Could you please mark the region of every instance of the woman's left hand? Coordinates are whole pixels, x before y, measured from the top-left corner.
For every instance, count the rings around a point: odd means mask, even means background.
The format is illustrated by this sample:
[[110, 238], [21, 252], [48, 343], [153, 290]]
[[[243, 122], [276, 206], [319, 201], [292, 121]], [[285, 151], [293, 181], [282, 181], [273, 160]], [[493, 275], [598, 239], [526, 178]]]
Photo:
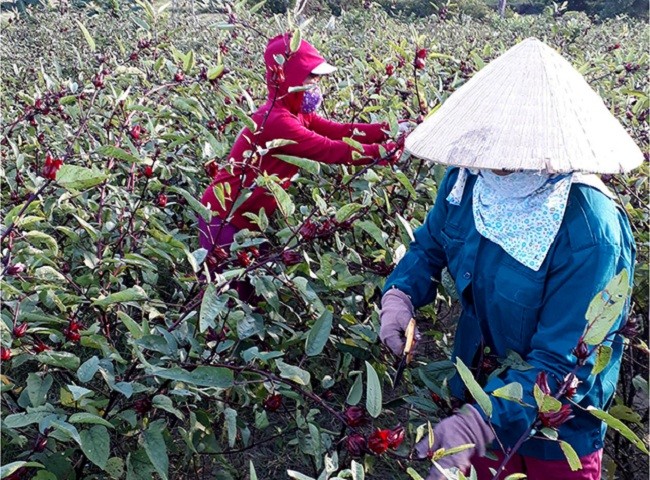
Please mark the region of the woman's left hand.
[[[434, 427], [434, 438], [433, 445], [429, 446], [427, 435], [414, 447], [419, 458], [431, 457], [433, 453], [442, 448], [446, 450], [463, 445], [472, 444], [473, 448], [468, 448], [452, 455], [441, 458], [437, 463], [444, 468], [457, 467], [463, 471], [470, 467], [472, 456], [484, 456], [487, 447], [495, 438], [493, 431], [473, 406], [466, 404], [461, 408], [459, 412], [443, 420]], [[433, 465], [426, 480], [438, 480], [444, 478], [437, 468]]]

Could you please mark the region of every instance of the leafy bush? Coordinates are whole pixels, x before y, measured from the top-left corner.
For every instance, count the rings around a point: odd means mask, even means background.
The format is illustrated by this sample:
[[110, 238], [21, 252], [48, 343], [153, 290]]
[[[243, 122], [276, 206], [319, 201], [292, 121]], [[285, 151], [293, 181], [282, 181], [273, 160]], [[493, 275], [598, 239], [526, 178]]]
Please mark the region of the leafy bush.
[[[405, 373], [404, 387], [391, 389], [394, 361], [377, 342], [380, 287], [432, 204], [443, 169], [406, 157], [398, 166], [344, 167], [303, 162], [303, 172], [286, 194], [276, 188], [281, 212], [272, 218], [256, 216], [262, 233], [241, 232], [231, 252], [220, 258], [197, 247], [196, 215], [210, 215], [197, 201], [216, 163], [223, 162], [241, 125], [266, 96], [259, 60], [267, 38], [290, 26], [254, 14], [241, 2], [193, 17], [142, 2], [141, 8], [88, 16], [83, 12], [35, 12], [4, 28], [2, 108], [2, 365], [2, 476], [40, 478], [232, 478], [281, 478], [288, 469], [323, 477], [372, 474], [382, 478], [417, 478], [405, 468], [427, 469], [427, 464], [401, 462], [428, 418], [447, 415], [450, 405], [441, 379], [454, 370], [444, 359], [453, 333], [449, 320], [454, 308], [452, 297], [442, 290], [438, 302], [419, 313], [427, 337], [422, 354], [442, 361], [426, 365], [424, 357]], [[398, 23], [376, 7], [344, 14], [333, 28], [317, 18], [303, 33], [341, 70], [325, 83], [325, 113], [337, 120], [389, 121], [426, 116], [485, 63], [524, 36], [535, 35], [560, 48], [581, 70], [647, 152], [647, 37], [643, 26], [617, 19], [597, 26], [583, 16], [493, 18], [483, 24], [467, 18]], [[606, 178], [631, 216], [640, 249], [634, 297], [638, 314], [648, 310], [647, 167], [628, 176]], [[621, 387], [623, 402], [612, 412], [638, 433], [647, 410], [630, 401], [646, 388], [647, 356], [634, 341]], [[631, 462], [642, 462], [627, 442], [612, 457], [622, 476], [635, 474]], [[251, 304], [240, 300], [231, 284], [244, 278], [255, 287], [257, 298]], [[205, 269], [220, 262], [224, 273], [210, 283]], [[416, 49], [428, 49], [423, 69], [413, 68]], [[362, 448], [370, 435], [374, 447]]]

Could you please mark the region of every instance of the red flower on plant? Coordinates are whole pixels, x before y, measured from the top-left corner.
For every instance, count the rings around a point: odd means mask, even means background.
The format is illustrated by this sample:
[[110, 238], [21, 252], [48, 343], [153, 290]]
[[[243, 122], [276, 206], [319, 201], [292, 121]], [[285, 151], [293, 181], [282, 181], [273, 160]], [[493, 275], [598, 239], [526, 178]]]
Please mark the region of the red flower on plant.
[[283, 402], [283, 398], [281, 394], [272, 394], [265, 399], [263, 403], [263, 407], [266, 411], [273, 412], [277, 411], [282, 406]]
[[135, 125], [130, 129], [129, 134], [133, 140], [140, 140], [143, 129], [140, 125]]
[[536, 384], [544, 394], [549, 395], [552, 393], [548, 384], [548, 380], [547, 375], [545, 371], [540, 371], [537, 376], [536, 380]]
[[143, 170], [143, 175], [147, 178], [151, 178], [153, 175], [153, 167], [150, 165], [146, 165]]
[[17, 338], [20, 338], [24, 336], [28, 328], [28, 323], [24, 322], [20, 324], [15, 324], [13, 328], [13, 336]]
[[401, 445], [404, 440], [405, 436], [405, 430], [403, 426], [399, 426], [389, 431], [388, 439], [388, 445], [390, 449], [397, 449]]
[[286, 266], [290, 266], [298, 264], [302, 262], [302, 257], [300, 253], [292, 250], [286, 250], [282, 252], [282, 261]]
[[419, 48], [416, 53], [416, 57], [419, 59], [426, 59], [428, 51], [424, 48]]
[[161, 208], [165, 208], [165, 205], [166, 207], [168, 201], [168, 197], [163, 193], [160, 193], [157, 198], [157, 205]]
[[141, 416], [144, 415], [150, 411], [152, 407], [152, 400], [148, 396], [144, 396], [133, 403], [133, 408], [137, 414]]
[[369, 436], [367, 445], [369, 450], [376, 455], [380, 455], [386, 452], [389, 447], [389, 443], [388, 439], [391, 431], [387, 429], [378, 429]]
[[426, 61], [422, 58], [416, 58], [414, 64], [416, 69], [420, 70], [424, 69], [426, 65]]
[[306, 220], [300, 228], [299, 231], [300, 235], [306, 240], [312, 240], [315, 238], [318, 227], [315, 223], [310, 220]]
[[351, 427], [358, 427], [368, 424], [368, 418], [365, 410], [363, 407], [355, 406], [351, 406], [345, 410], [344, 415], [345, 420], [347, 425]]
[[44, 351], [51, 350], [51, 347], [49, 346], [39, 339], [35, 339], [33, 348], [36, 353], [40, 353]]
[[7, 361], [11, 359], [12, 355], [11, 349], [10, 348], [6, 348], [3, 346], [4, 347], [0, 347], [0, 359], [3, 361]]
[[22, 273], [25, 269], [26, 268], [24, 264], [22, 263], [17, 263], [7, 267], [7, 274], [12, 276], [15, 275]]
[[556, 429], [570, 419], [573, 418], [571, 406], [568, 404], [563, 404], [561, 408], [556, 412], [539, 412], [539, 418], [542, 423], [544, 427]]
[[347, 436], [345, 440], [345, 446], [349, 453], [353, 456], [358, 457], [362, 455], [366, 450], [367, 445], [366, 440], [362, 435], [355, 433]]
[[388, 76], [392, 76], [394, 74], [395, 68], [392, 64], [388, 64], [385, 68], [386, 73]]
[[63, 332], [67, 340], [68, 340], [75, 343], [79, 341], [81, 337], [80, 333], [78, 331], [72, 330], [69, 328], [65, 328]]
[[576, 347], [573, 351], [574, 356], [582, 363], [589, 355], [590, 354], [588, 345], [581, 339]]
[[42, 176], [50, 180], [56, 180], [56, 175], [58, 171], [63, 164], [63, 159], [57, 159], [53, 157], [48, 153], [46, 156], [44, 165], [42, 171]]
[[252, 261], [251, 259], [245, 251], [241, 251], [237, 253], [237, 259], [241, 267], [247, 267], [251, 265]]

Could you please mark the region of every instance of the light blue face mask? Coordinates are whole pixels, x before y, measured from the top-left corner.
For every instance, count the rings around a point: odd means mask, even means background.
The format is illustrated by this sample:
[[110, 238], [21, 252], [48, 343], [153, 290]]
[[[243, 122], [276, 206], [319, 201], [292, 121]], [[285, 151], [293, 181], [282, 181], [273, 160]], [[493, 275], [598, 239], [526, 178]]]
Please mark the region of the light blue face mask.
[[550, 179], [550, 175], [536, 172], [525, 171], [523, 172], [513, 172], [506, 175], [498, 175], [491, 170], [480, 170], [479, 173], [486, 188], [490, 190], [493, 197], [497, 200], [511, 199], [528, 197], [544, 186], [546, 182]]
[[318, 85], [314, 85], [313, 87], [305, 91], [304, 90], [303, 98], [301, 106], [301, 112], [307, 114], [313, 113], [319, 108], [323, 100], [323, 96], [321, 91]]

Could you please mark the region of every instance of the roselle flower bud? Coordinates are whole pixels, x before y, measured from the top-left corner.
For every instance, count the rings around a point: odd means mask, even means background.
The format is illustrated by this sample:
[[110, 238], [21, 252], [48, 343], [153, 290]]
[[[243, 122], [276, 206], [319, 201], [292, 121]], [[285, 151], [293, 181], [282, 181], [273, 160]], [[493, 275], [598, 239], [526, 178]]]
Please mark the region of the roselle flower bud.
[[270, 412], [274, 412], [280, 409], [283, 403], [283, 398], [281, 394], [270, 394], [263, 402], [263, 407], [266, 411]]
[[385, 68], [386, 74], [388, 76], [392, 76], [394, 72], [395, 68], [392, 64], [388, 64]]
[[42, 341], [39, 339], [35, 339], [33, 348], [35, 353], [40, 353], [44, 351], [51, 350], [51, 347], [50, 347]]
[[364, 408], [359, 406], [351, 406], [345, 410], [344, 415], [345, 420], [347, 425], [351, 427], [359, 427], [364, 425], [368, 423], [368, 418]]
[[237, 253], [237, 258], [238, 262], [241, 266], [245, 268], [251, 265], [252, 261], [251, 259], [246, 252], [242, 251], [241, 251]]
[[300, 228], [299, 231], [300, 235], [307, 241], [313, 240], [315, 238], [318, 227], [315, 223], [310, 220], [306, 220]]
[[69, 330], [73, 332], [78, 332], [81, 328], [81, 323], [76, 320], [72, 319], [69, 324], [68, 327]]
[[213, 327], [209, 327], [207, 330], [206, 337], [206, 341], [209, 342], [220, 342], [225, 340], [227, 332], [225, 326], [219, 334]]
[[3, 362], [6, 361], [10, 360], [12, 356], [12, 353], [10, 348], [6, 348], [3, 346], [4, 347], [0, 347], [0, 358]]
[[212, 249], [211, 254], [215, 256], [217, 260], [221, 262], [226, 260], [229, 258], [229, 254], [223, 247], [219, 246], [216, 246]]
[[274, 84], [279, 85], [285, 82], [285, 76], [283, 66], [279, 65], [275, 65], [270, 68], [271, 74], [271, 79]]
[[160, 193], [157, 198], [156, 202], [157, 202], [158, 207], [163, 208], [165, 208], [167, 204], [168, 200], [168, 198], [164, 193]]
[[556, 429], [570, 419], [573, 418], [571, 406], [568, 404], [563, 404], [561, 408], [556, 412], [539, 412], [539, 418], [542, 423], [544, 427]]
[[214, 161], [212, 161], [207, 164], [204, 166], [206, 174], [211, 178], [214, 178], [218, 172], [219, 171], [219, 167], [217, 163]]
[[425, 68], [426, 64], [425, 60], [421, 58], [416, 58], [414, 64], [416, 69], [421, 70]]
[[100, 89], [104, 87], [104, 79], [103, 75], [99, 73], [94, 76], [92, 80], [93, 85], [98, 89]]
[[585, 359], [587, 359], [590, 353], [589, 350], [589, 346], [581, 339], [576, 347], [573, 351], [574, 356], [578, 359], [580, 363], [583, 363]]
[[48, 442], [47, 436], [39, 435], [34, 443], [34, 444], [33, 448], [34, 452], [43, 452], [47, 446], [47, 440]]
[[424, 48], [420, 48], [422, 49], [418, 49], [416, 53], [416, 57], [419, 59], [426, 59], [428, 51]]
[[68, 328], [65, 328], [63, 332], [67, 340], [75, 343], [79, 341], [81, 337], [80, 333], [77, 331], [72, 330]]
[[405, 437], [405, 430], [403, 426], [399, 426], [389, 431], [388, 438], [387, 437], [389, 449], [397, 449], [402, 443]]
[[28, 323], [24, 322], [20, 324], [15, 324], [13, 328], [13, 336], [17, 338], [20, 338], [24, 336], [28, 328]]
[[298, 264], [302, 262], [302, 255], [298, 252], [291, 250], [286, 250], [282, 252], [282, 261], [286, 266], [290, 266]]
[[335, 220], [331, 219], [326, 219], [322, 224], [317, 227], [317, 236], [322, 237], [327, 237], [332, 235], [337, 229], [338, 225]]
[[149, 412], [152, 408], [152, 401], [149, 396], [145, 396], [133, 402], [133, 409], [138, 415], [142, 416]]
[[345, 448], [352, 456], [357, 457], [361, 456], [366, 450], [366, 439], [362, 435], [355, 433], [347, 436], [345, 440]]
[[27, 467], [22, 467], [17, 470], [11, 474], [5, 477], [4, 476], [4, 480], [22, 480], [26, 478], [27, 471]]
[[639, 334], [640, 329], [639, 324], [639, 317], [635, 316], [628, 316], [627, 321], [619, 331], [620, 335], [631, 339], [635, 337]]
[[390, 430], [384, 429], [378, 429], [369, 436], [367, 446], [369, 451], [370, 451], [376, 455], [380, 455], [384, 453], [388, 450], [389, 446], [388, 439], [390, 432]]
[[46, 154], [45, 162], [41, 173], [44, 178], [51, 180], [56, 180], [56, 174], [62, 165], [64, 160], [54, 158], [50, 154]]
[[250, 247], [246, 250], [254, 257], [252, 258], [258, 258], [260, 255], [259, 251], [257, 247]]
[[7, 274], [12, 276], [17, 275], [25, 271], [26, 267], [23, 263], [17, 263], [7, 267], [7, 271], [6, 269]]
[[129, 131], [129, 136], [134, 140], [140, 140], [143, 128], [139, 125], [134, 125]]
[[180, 71], [177, 71], [174, 76], [174, 81], [179, 83], [184, 81], [185, 77], [184, 78], [184, 73]]
[[564, 381], [568, 384], [565, 390], [565, 397], [568, 399], [572, 399], [575, 395], [577, 391], [577, 388], [580, 382], [576, 376], [572, 374], [568, 374]]
[[547, 375], [545, 371], [540, 371], [537, 376], [536, 380], [536, 384], [544, 394], [549, 395], [552, 393], [548, 384], [548, 380]]
[[153, 175], [153, 167], [150, 165], [146, 165], [143, 169], [143, 175], [147, 178], [151, 178]]

